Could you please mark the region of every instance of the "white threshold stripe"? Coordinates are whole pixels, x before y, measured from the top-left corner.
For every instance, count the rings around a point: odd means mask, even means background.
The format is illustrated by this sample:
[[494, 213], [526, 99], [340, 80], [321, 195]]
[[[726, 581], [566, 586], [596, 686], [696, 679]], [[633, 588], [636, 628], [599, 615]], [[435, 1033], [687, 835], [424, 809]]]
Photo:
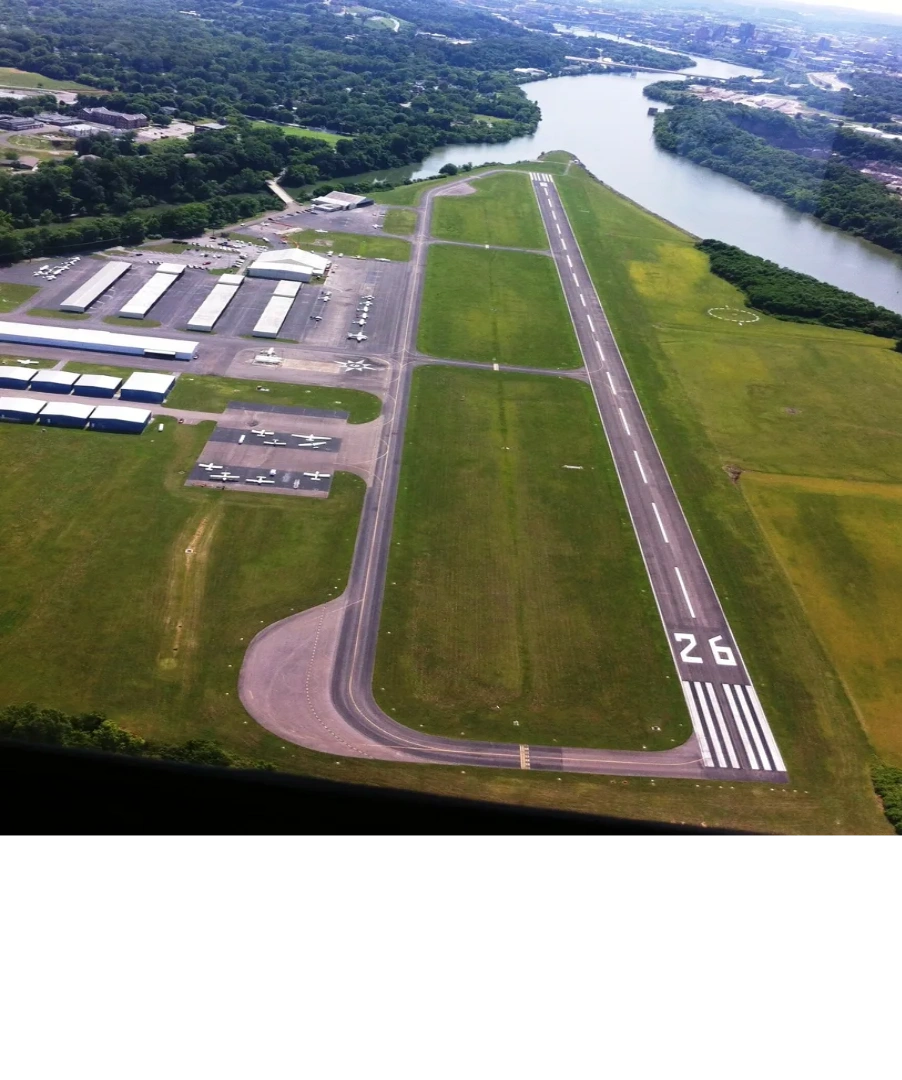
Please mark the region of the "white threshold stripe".
[[[581, 292], [580, 294], [580, 299], [583, 306], [584, 307], [586, 307], [586, 303], [585, 298]], [[578, 281], [577, 284], [578, 286]]]
[[682, 685], [693, 729], [699, 745], [703, 763], [707, 767], [713, 767], [714, 761], [711, 753], [707, 736], [702, 727], [688, 681], [683, 680]]
[[772, 761], [779, 771], [786, 771], [786, 767], [779, 750], [753, 685], [748, 683], [746, 690], [754, 708], [760, 724], [763, 735], [771, 752]]
[[694, 682], [690, 684], [698, 705], [704, 726], [708, 734], [710, 743], [714, 749], [718, 764], [722, 768], [726, 767], [726, 760], [723, 753], [723, 748], [715, 731], [702, 688], [699, 683]]
[[617, 393], [610, 371], [606, 372], [610, 387], [612, 393], [617, 397]]
[[631, 432], [627, 422], [622, 408], [618, 409], [623, 426], [627, 434], [631, 436]]
[[695, 619], [696, 615], [687, 590], [681, 573], [679, 567], [674, 567], [675, 572], [684, 596], [685, 601], [689, 611], [691, 618]]
[[638, 454], [635, 450], [634, 452], [634, 456], [644, 483], [647, 485], [648, 481]]
[[770, 764], [765, 751], [764, 744], [752, 717], [752, 712], [741, 686], [736, 686], [732, 688], [746, 721], [749, 726], [749, 730], [752, 734], [752, 739], [757, 748], [759, 761], [763, 769], [770, 769]]
[[734, 721], [738, 730], [748, 759], [752, 768], [756, 770], [762, 768], [751, 744], [750, 740], [733, 695], [733, 690], [732, 686], [728, 684], [724, 684], [724, 692], [732, 713]]
[[652, 501], [652, 508], [665, 543], [669, 544], [669, 539], [666, 532], [659, 512], [656, 504]]
[[739, 768], [740, 764], [738, 759], [718, 701], [717, 701], [715, 689], [711, 683], [705, 683], [704, 685], [727, 752], [730, 761], [733, 768]]
[[594, 325], [590, 316], [587, 316], [587, 320], [590, 328], [594, 336], [595, 332], [596, 333]]

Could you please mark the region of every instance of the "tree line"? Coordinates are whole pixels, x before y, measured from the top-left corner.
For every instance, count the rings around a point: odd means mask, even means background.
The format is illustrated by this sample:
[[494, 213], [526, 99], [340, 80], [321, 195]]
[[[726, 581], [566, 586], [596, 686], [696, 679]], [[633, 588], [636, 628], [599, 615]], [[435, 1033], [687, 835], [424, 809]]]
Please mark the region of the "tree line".
[[0, 709], [0, 738], [27, 743], [164, 760], [193, 765], [274, 771], [271, 765], [239, 757], [224, 749], [212, 740], [193, 739], [180, 743], [170, 743], [148, 740], [135, 735], [98, 713], [70, 714], [29, 704], [13, 705]]
[[866, 176], [840, 158], [810, 156], [776, 146], [746, 128], [772, 123], [773, 119], [741, 106], [690, 100], [656, 116], [654, 132], [656, 143], [662, 148], [738, 180], [760, 193], [772, 196], [835, 227], [898, 253], [902, 253], [902, 202], [878, 182]]
[[711, 271], [742, 291], [750, 307], [785, 320], [821, 324], [832, 327], [857, 330], [887, 338], [902, 338], [902, 315], [807, 275], [793, 271], [720, 241], [708, 239], [698, 243], [697, 247], [709, 257]]

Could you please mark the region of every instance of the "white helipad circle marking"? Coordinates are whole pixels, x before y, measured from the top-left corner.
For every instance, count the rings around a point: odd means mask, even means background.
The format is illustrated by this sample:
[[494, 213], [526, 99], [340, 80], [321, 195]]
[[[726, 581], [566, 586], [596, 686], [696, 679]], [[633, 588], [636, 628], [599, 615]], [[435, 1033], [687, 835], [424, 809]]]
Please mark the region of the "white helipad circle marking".
[[738, 325], [752, 324], [760, 321], [760, 316], [754, 312], [743, 309], [737, 309], [729, 307], [717, 307], [708, 309], [707, 314], [712, 317], [720, 320], [734, 323]]

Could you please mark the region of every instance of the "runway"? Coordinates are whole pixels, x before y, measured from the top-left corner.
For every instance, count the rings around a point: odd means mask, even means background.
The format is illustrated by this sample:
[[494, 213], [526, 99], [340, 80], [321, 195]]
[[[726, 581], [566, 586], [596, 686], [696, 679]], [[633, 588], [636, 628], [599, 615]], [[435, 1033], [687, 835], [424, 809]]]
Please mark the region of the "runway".
[[411, 730], [388, 717], [374, 700], [372, 682], [412, 373], [420, 364], [437, 362], [417, 356], [415, 344], [433, 201], [442, 188], [427, 191], [412, 244], [410, 270], [392, 351], [384, 397], [383, 422], [372, 479], [366, 495], [348, 586], [340, 598], [269, 627], [253, 640], [242, 667], [239, 692], [246, 709], [260, 723], [283, 738], [322, 752], [395, 761], [613, 775], [785, 782], [784, 765], [631, 384], [553, 183], [542, 174], [533, 182], [587, 370], [555, 374], [587, 377], [592, 385], [686, 697], [694, 733], [683, 746], [667, 751], [615, 751], [494, 743], [442, 738]]
[[648, 425], [551, 175], [534, 174], [533, 184], [596, 401], [683, 690], [705, 766], [740, 773], [781, 774], [785, 780], [784, 763], [728, 623]]

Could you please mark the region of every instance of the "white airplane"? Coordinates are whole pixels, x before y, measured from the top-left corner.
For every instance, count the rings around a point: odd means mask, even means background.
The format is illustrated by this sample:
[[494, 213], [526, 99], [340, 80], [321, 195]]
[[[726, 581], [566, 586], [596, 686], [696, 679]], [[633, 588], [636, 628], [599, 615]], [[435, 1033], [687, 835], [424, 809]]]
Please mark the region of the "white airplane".
[[269, 356], [274, 356], [275, 352], [274, 347], [269, 347], [266, 351], [265, 349], [264, 355]]
[[225, 466], [213, 463], [199, 463], [197, 467], [204, 469], [208, 471], [217, 470], [223, 470]]
[[326, 479], [330, 478], [331, 474], [322, 473], [317, 471], [310, 473], [306, 472], [302, 475], [311, 479], [316, 482]]
[[360, 342], [367, 340], [367, 336], [359, 332], [357, 334], [351, 333], [348, 334], [348, 338]]
[[19, 358], [17, 361], [20, 365], [27, 366], [35, 366], [39, 364], [39, 361], [30, 359]]
[[355, 320], [354, 324], [363, 327], [365, 326], [367, 321], [365, 317], [362, 318], [358, 320]]
[[314, 442], [326, 442], [330, 441], [331, 437], [320, 436], [312, 434], [305, 434], [291, 433], [292, 437], [304, 440], [309, 443]]
[[276, 432], [263, 429], [252, 429], [251, 433], [261, 437], [274, 436]]
[[260, 392], [270, 392], [269, 388], [267, 388], [263, 386], [257, 386], [256, 389]]
[[284, 441], [275, 439], [264, 440], [264, 445], [282, 446], [286, 446], [288, 442]]
[[277, 482], [264, 476], [259, 476], [255, 478], [247, 478], [245, 482], [251, 484], [256, 484], [260, 485], [265, 484], [274, 484]]
[[375, 260], [375, 261], [386, 262], [386, 263], [390, 261], [388, 258], [380, 257]]
[[241, 479], [238, 474], [232, 474], [225, 472], [217, 474], [212, 473], [208, 474], [208, 478], [212, 480], [227, 481], [235, 481]]

